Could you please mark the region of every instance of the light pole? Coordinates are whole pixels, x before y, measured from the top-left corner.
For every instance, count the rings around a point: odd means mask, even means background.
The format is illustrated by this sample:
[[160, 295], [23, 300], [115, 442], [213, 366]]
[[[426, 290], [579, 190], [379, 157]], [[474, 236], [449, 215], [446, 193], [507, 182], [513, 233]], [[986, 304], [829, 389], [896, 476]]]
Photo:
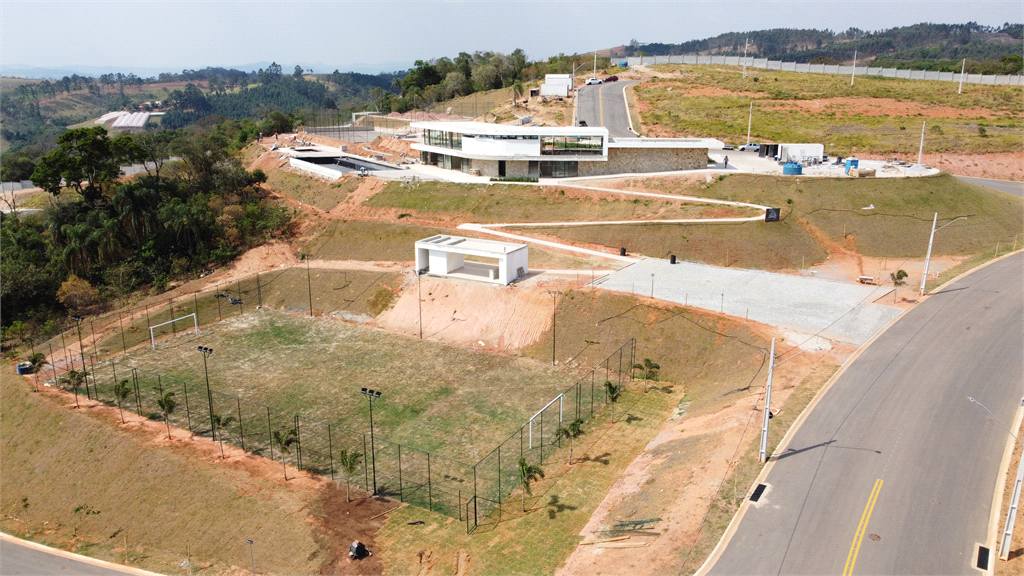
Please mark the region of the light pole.
[[204, 369], [208, 400], [212, 438], [215, 442], [217, 438], [216, 431], [216, 427], [214, 421], [214, 414], [212, 398], [212, 394], [209, 383], [207, 360], [208, 356], [212, 355], [213, 351], [211, 348], [200, 346], [196, 349], [203, 355], [204, 363]]
[[370, 421], [371, 443], [371, 459], [373, 482], [373, 494], [377, 495], [377, 489], [375, 469], [375, 450], [374, 443], [373, 416], [372, 410], [373, 402], [381, 397], [381, 392], [372, 390], [373, 389], [362, 388], [360, 392], [368, 398], [370, 409]]
[[[770, 410], [772, 380], [773, 376], [773, 368], [778, 366], [808, 351], [804, 350], [782, 361], [775, 363], [775, 340], [773, 337], [771, 351], [771, 363], [769, 367], [768, 379], [766, 389], [765, 403], [761, 441], [759, 453], [759, 462], [764, 463], [767, 459], [767, 448], [769, 421], [772, 417]], [[821, 350], [820, 346], [814, 350]]]
[[253, 551], [252, 547], [254, 542], [250, 539], [247, 539], [246, 542], [249, 546], [250, 550], [250, 555], [251, 563], [252, 575], [255, 576], [254, 562]]
[[74, 315], [70, 317], [76, 324], [80, 347], [80, 352], [82, 363], [82, 370], [86, 388], [87, 398], [91, 399], [86, 369], [86, 364], [84, 356], [84, 347], [82, 342], [81, 329], [81, 324], [85, 319], [82, 317]]
[[[1022, 484], [1024, 481], [1024, 455], [1020, 461], [1005, 525], [1000, 544], [1000, 557], [1004, 560], [1008, 559], [1009, 552], [1017, 511], [1019, 507], [1019, 503]], [[1024, 446], [1024, 443], [1012, 432], [983, 404], [972, 397], [968, 397], [969, 401], [980, 406], [998, 423], [1017, 442]], [[1022, 399], [1022, 405], [1024, 405], [1024, 399]]]
[[753, 101], [751, 101], [750, 106], [748, 117], [748, 128], [747, 139], [746, 144], [750, 145], [750, 138], [752, 122], [752, 115]]
[[421, 275], [418, 269], [417, 271], [417, 294], [418, 302], [419, 320], [418, 324], [419, 328], [419, 339], [423, 340], [422, 339], [423, 330], [422, 329], [422, 308], [421, 285]]
[[935, 232], [961, 219], [965, 219], [969, 218], [965, 216], [958, 217], [939, 228], [935, 227], [937, 223], [937, 213], [935, 213], [933, 220], [933, 224], [930, 237], [922, 279], [920, 287], [920, 295], [924, 296], [926, 288], [926, 283]]
[[556, 352], [555, 348], [556, 340], [556, 306], [557, 296], [562, 294], [562, 291], [552, 290], [547, 290], [548, 293], [552, 298], [552, 365], [556, 365]]

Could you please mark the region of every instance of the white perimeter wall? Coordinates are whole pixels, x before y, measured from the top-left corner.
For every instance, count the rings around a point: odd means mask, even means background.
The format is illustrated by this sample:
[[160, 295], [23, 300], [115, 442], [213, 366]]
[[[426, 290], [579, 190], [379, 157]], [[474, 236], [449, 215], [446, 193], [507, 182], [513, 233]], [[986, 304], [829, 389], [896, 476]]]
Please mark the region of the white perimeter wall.
[[549, 84], [545, 83], [540, 85], [540, 94], [543, 96], [556, 96], [567, 97], [569, 93], [569, 86], [565, 85]]
[[464, 257], [462, 254], [446, 252], [438, 250], [429, 250], [429, 267], [431, 272], [441, 274], [447, 274], [464, 266]]
[[824, 148], [823, 144], [782, 144], [779, 148], [780, 161], [785, 162], [791, 159], [796, 160], [815, 158], [821, 159], [824, 153]]
[[329, 180], [337, 180], [342, 177], [342, 173], [338, 171], [329, 169], [312, 163], [294, 158], [289, 159], [290, 166], [316, 175]]
[[540, 138], [531, 140], [494, 139], [486, 138], [462, 138], [462, 151], [467, 154], [499, 157], [518, 156], [541, 156]]
[[529, 273], [528, 262], [528, 248], [524, 248], [506, 255], [503, 262], [499, 259], [499, 279], [502, 283], [507, 285], [518, 277], [517, 267], [522, 267], [525, 275]]

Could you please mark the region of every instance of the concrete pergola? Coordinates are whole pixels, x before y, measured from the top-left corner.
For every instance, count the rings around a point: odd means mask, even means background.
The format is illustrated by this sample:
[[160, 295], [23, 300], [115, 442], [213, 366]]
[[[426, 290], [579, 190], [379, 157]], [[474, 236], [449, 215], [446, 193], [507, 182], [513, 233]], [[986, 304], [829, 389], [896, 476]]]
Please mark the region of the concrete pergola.
[[[528, 274], [528, 245], [445, 235], [435, 236], [415, 242], [417, 273], [470, 279], [504, 285], [508, 285], [515, 280]], [[466, 255], [497, 260], [497, 264], [491, 264], [465, 260]]]

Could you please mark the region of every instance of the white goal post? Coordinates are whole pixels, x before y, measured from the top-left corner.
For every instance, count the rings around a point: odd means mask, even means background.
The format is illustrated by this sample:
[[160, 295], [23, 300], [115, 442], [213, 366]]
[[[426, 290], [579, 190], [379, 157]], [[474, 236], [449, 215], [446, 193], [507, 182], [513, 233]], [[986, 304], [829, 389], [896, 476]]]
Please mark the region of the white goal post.
[[155, 340], [154, 331], [156, 328], [192, 317], [193, 319], [195, 335], [198, 335], [198, 330], [197, 317], [195, 313], [191, 313], [175, 319], [156, 325], [150, 327], [152, 349], [155, 350]]
[[563, 402], [564, 394], [560, 394], [537, 412], [534, 416], [530, 418], [529, 425], [529, 448], [533, 449], [533, 426], [534, 420], [544, 412], [550, 406], [557, 401], [559, 404], [559, 423], [561, 423], [563, 418]]

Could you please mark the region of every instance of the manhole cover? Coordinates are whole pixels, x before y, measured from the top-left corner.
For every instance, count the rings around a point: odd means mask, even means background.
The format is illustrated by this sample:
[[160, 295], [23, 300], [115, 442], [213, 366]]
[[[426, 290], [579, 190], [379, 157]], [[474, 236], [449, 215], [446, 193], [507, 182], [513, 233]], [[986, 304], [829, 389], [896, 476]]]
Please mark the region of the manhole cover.
[[880, 541], [881, 537], [877, 534], [873, 533], [868, 536], [872, 541]]

